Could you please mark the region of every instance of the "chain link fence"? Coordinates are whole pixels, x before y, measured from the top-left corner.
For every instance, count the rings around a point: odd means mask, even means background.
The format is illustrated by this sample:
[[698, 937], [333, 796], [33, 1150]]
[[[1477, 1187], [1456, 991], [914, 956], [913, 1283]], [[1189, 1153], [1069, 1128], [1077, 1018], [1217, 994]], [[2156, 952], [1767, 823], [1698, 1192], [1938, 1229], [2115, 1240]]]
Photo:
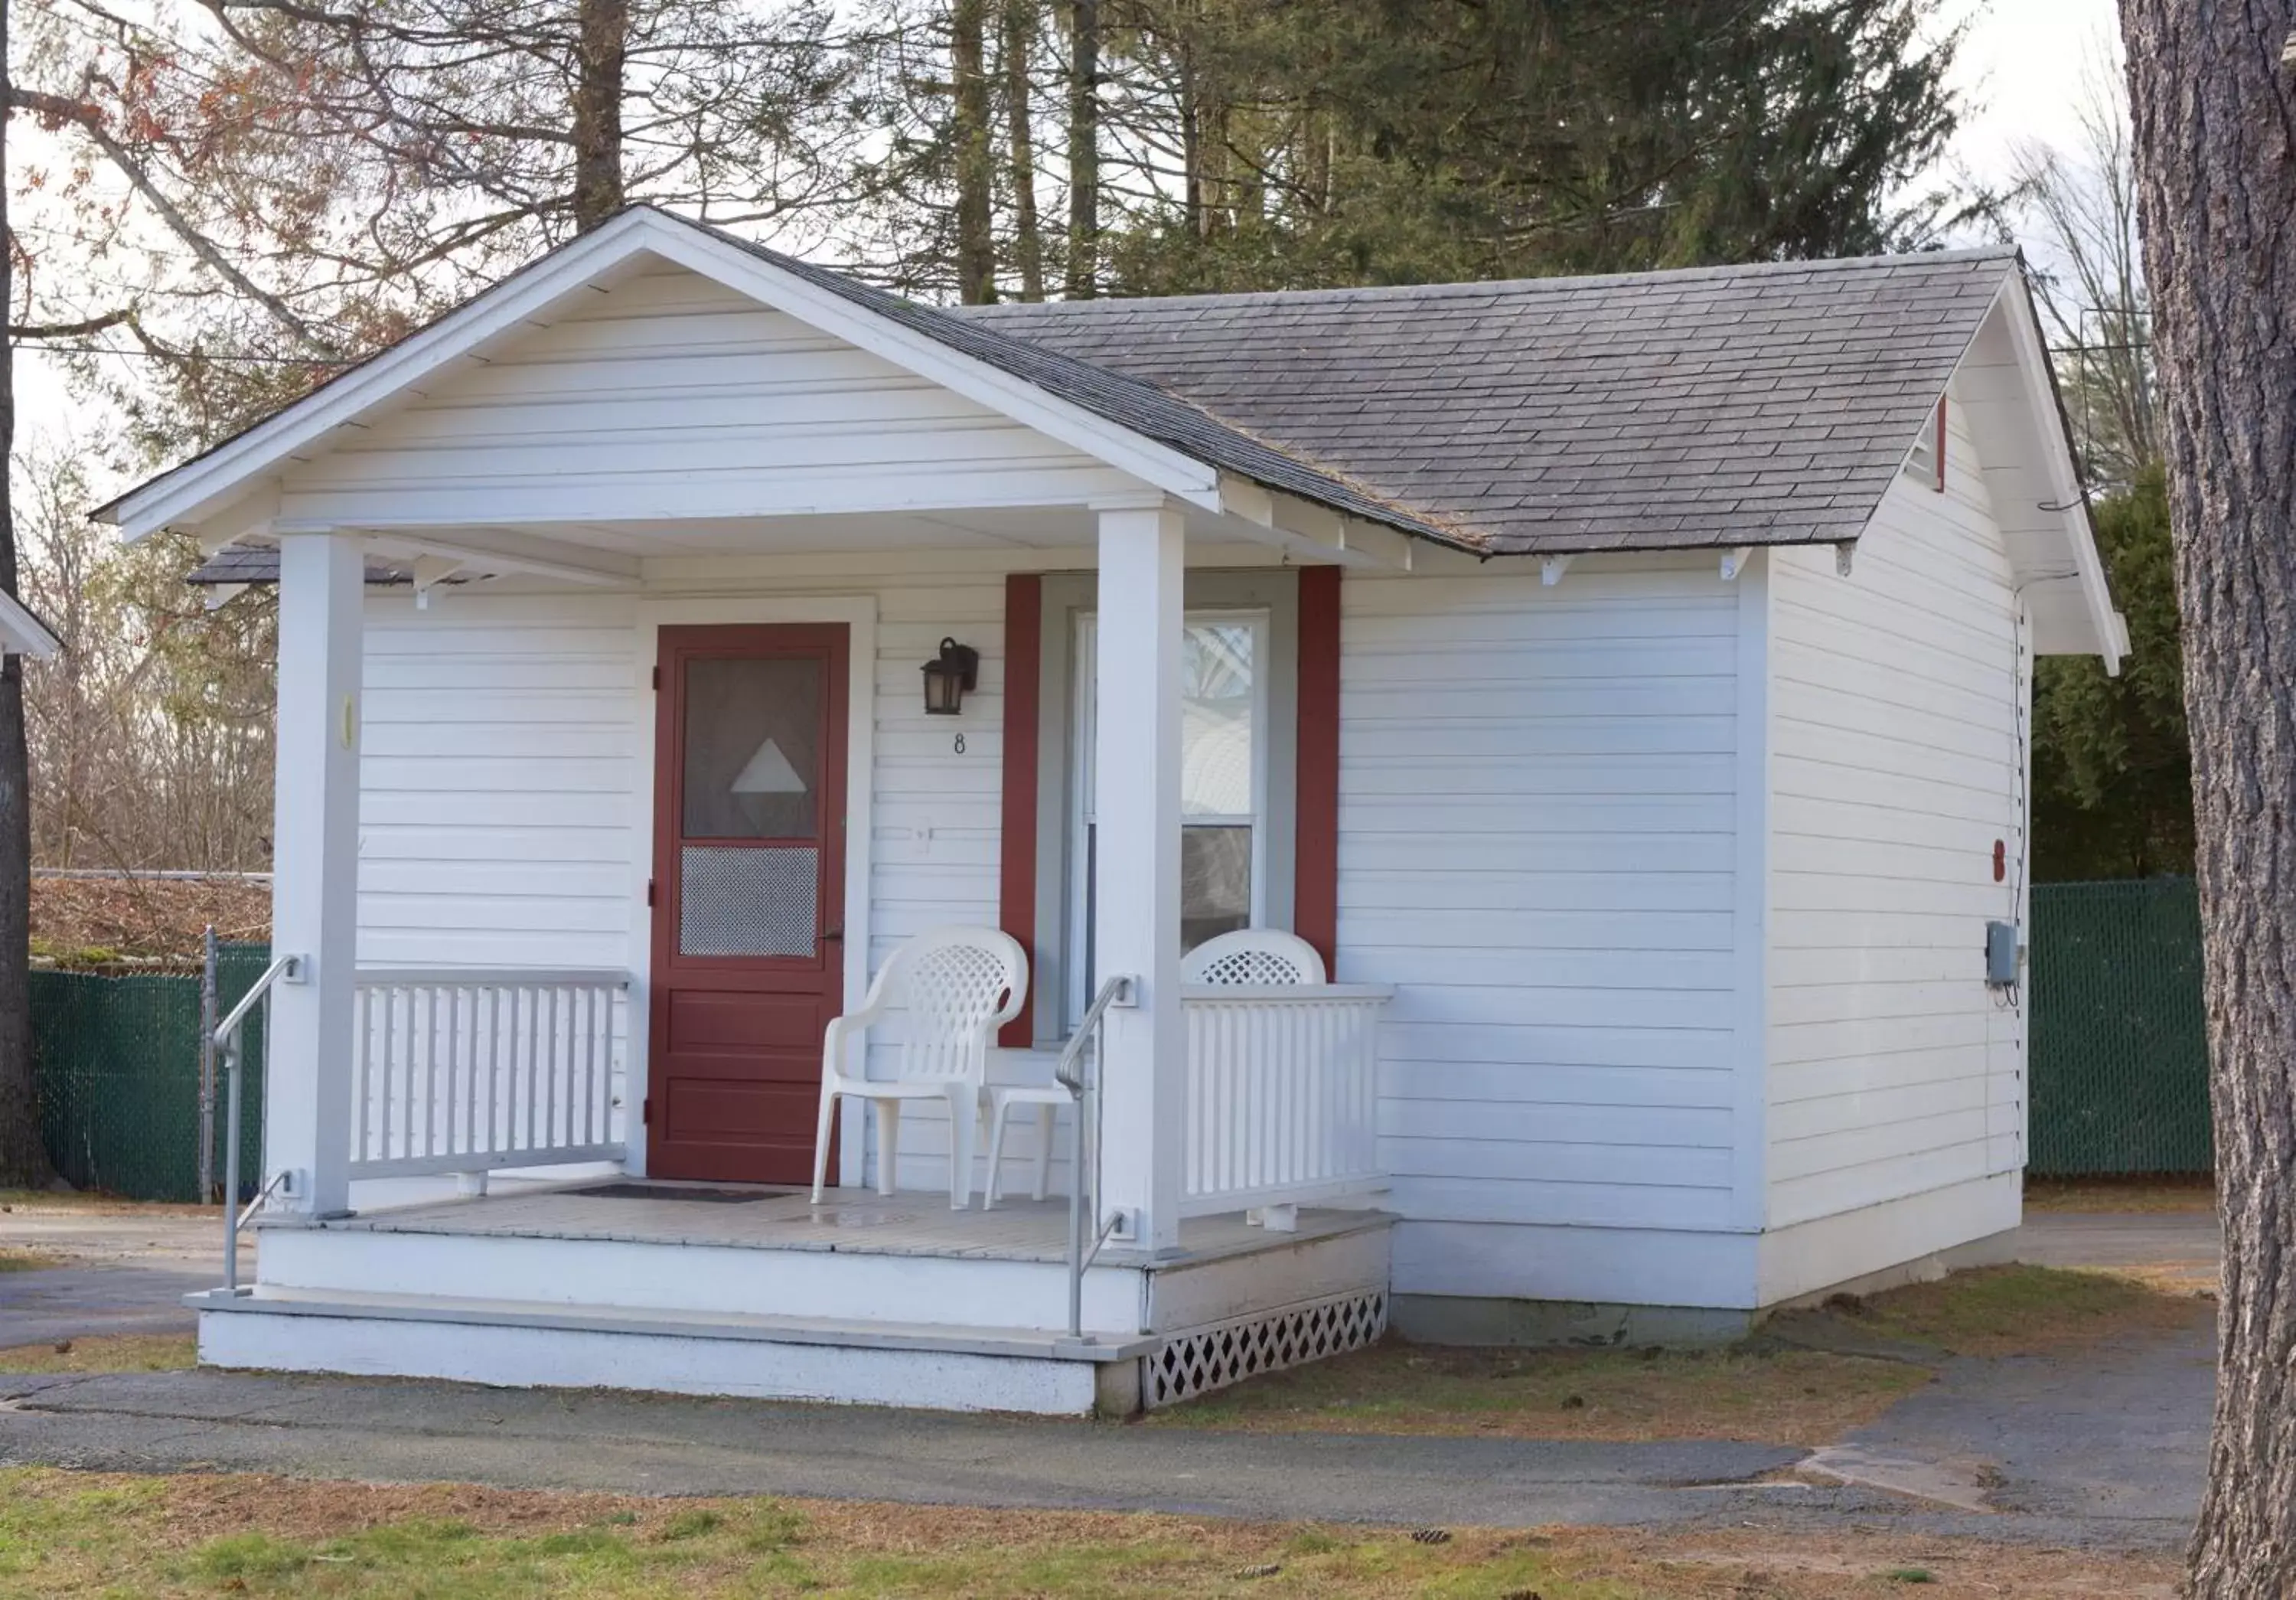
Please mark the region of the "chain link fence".
[[2188, 878], [2157, 878], [2140, 881], [2035, 885], [2031, 891], [2029, 1172], [2044, 1177], [2205, 1173], [2213, 1169], [2200, 923], [2195, 884]]
[[[2030, 1171], [2048, 1177], [2212, 1170], [2196, 887], [2187, 878], [2036, 885], [2031, 892]], [[34, 1039], [44, 1131], [51, 1161], [72, 1185], [139, 1199], [201, 1202], [201, 981], [198, 973], [118, 976], [38, 970], [31, 974]], [[248, 1022], [242, 1151], [242, 1187], [251, 1193], [261, 1169], [263, 1015]], [[270, 958], [264, 943], [225, 943], [217, 963], [218, 1009], [228, 1011], [260, 976]], [[218, 1084], [211, 1170], [222, 1172], [223, 1109]]]
[[[216, 1195], [201, 1193], [201, 981], [199, 973], [114, 975], [39, 969], [29, 975], [37, 1087], [45, 1145], [55, 1169], [72, 1186], [142, 1200], [206, 1202]], [[242, 1187], [252, 1193], [261, 1165], [263, 1019], [260, 1011], [247, 1023], [242, 1134]], [[246, 994], [268, 964], [268, 946], [261, 943], [227, 943], [219, 947], [217, 974], [220, 1009], [226, 1010]], [[223, 1086], [217, 1084], [211, 1170], [223, 1171]]]

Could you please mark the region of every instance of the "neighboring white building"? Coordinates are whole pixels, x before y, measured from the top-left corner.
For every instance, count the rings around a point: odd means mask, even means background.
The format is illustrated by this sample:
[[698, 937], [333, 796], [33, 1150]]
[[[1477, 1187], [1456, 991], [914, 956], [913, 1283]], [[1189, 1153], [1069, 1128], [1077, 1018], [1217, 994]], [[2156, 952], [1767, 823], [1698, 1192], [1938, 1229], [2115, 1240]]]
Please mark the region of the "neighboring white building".
[[[1718, 1336], [1791, 1298], [1983, 1253], [2020, 1220], [2026, 1024], [2015, 981], [1988, 984], [1988, 923], [2024, 924], [2032, 659], [2124, 652], [2020, 264], [1999, 250], [1495, 284], [933, 311], [642, 208], [566, 246], [282, 413], [108, 506], [127, 539], [179, 528], [215, 551], [205, 580], [282, 584], [275, 949], [306, 960], [273, 997], [260, 1263], [251, 1293], [200, 1297], [205, 1359], [247, 1365], [1049, 1410], [1152, 1404], [1377, 1334], [1479, 1341]], [[1042, 1075], [1108, 975], [1137, 980], [1106, 1022], [1099, 1221], [1119, 1233], [1079, 1277], [1084, 1340], [1069, 1336], [1065, 1202], [948, 1211], [946, 1122], [904, 1118], [899, 1195], [878, 1202], [873, 1120], [840, 1112], [835, 1202], [602, 1193], [595, 1166], [534, 1187], [507, 1169], [601, 1160], [652, 1178], [801, 1185], [810, 1170], [822, 1031], [906, 937], [949, 923], [1004, 927], [1028, 948], [1034, 981], [997, 1072]], [[1183, 943], [1236, 925], [1293, 929], [1332, 962], [1330, 986], [1184, 993]], [[948, 640], [979, 655], [958, 714], [926, 714], [921, 669]], [[1028, 1188], [1033, 1125], [1005, 1179]]]

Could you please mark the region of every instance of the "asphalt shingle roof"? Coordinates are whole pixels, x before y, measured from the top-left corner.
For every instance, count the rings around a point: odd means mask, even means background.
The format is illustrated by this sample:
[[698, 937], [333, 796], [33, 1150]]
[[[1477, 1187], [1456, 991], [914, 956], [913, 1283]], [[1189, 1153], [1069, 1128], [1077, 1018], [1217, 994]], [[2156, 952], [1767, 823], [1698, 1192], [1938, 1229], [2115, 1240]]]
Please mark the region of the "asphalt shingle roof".
[[[701, 230], [822, 289], [1221, 471], [1410, 534], [1483, 554], [1547, 554], [1843, 541], [1862, 529], [2018, 260], [2005, 249], [1567, 279], [947, 308], [926, 307], [712, 229]], [[192, 576], [199, 583], [273, 581], [275, 552], [226, 550]], [[368, 581], [407, 581], [395, 568]]]
[[1473, 539], [1492, 554], [1533, 554], [1823, 542], [1854, 538], [1864, 527], [2003, 285], [2019, 271], [2013, 250], [1987, 250], [1901, 257], [1473, 284], [965, 308], [962, 320], [1156, 386], [1275, 447]]

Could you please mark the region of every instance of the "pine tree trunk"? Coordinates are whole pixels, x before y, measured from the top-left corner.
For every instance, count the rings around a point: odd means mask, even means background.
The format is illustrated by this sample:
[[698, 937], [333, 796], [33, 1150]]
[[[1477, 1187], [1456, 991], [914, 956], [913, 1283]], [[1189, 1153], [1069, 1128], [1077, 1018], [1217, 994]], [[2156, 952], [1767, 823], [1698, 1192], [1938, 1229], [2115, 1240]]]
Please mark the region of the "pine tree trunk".
[[[0, 668], [0, 1186], [40, 1187], [53, 1176], [42, 1140], [33, 1069], [29, 988], [29, 782], [20, 658], [10, 655]], [[12, 251], [0, 247], [0, 468], [13, 457], [12, 341], [5, 336], [5, 324], [13, 307]], [[17, 591], [17, 564], [8, 472], [0, 470], [0, 587], [13, 597]], [[6, 0], [0, 0], [0, 108], [9, 102]], [[0, 241], [8, 241], [8, 185], [0, 182]], [[0, 114], [0, 171], [5, 171], [5, 118]]]
[[2296, 1594], [2296, 94], [2279, 59], [2289, 19], [2284, 8], [2232, 0], [2121, 0], [2144, 236], [2165, 414], [2191, 742], [2224, 1258], [2219, 1307], [2219, 1376], [2208, 1488], [2189, 1555], [2192, 1593], [2207, 1600]]
[[1002, 0], [1001, 50], [1003, 56], [1010, 180], [1013, 200], [1013, 261], [1021, 279], [1021, 298], [1029, 302], [1045, 299], [1043, 249], [1036, 193], [1036, 168], [1029, 60], [1036, 32], [1035, 0]]
[[1099, 119], [1098, 79], [1100, 66], [1101, 30], [1098, 0], [1071, 0], [1070, 12], [1070, 56], [1068, 92], [1069, 219], [1065, 292], [1071, 299], [1093, 299], [1098, 288]]
[[578, 232], [592, 231], [625, 206], [621, 120], [625, 86], [625, 61], [629, 24], [628, 0], [580, 0], [572, 133], [575, 159], [573, 211]]
[[966, 304], [985, 304], [996, 298], [992, 200], [994, 161], [984, 38], [988, 0], [953, 0], [951, 11], [952, 70], [955, 84], [955, 122], [956, 258], [960, 298]]

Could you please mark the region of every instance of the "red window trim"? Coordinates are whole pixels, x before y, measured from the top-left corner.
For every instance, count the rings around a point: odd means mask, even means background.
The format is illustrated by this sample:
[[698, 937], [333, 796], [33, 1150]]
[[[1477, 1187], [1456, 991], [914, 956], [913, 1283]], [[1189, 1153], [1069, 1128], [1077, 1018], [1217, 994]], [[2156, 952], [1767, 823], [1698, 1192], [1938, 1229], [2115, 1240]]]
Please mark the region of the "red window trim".
[[[1006, 579], [1000, 868], [1000, 927], [1028, 950], [1033, 968], [1036, 946], [1036, 884], [1042, 644], [1042, 578], [1037, 574], [1011, 574]], [[1008, 1047], [1025, 1048], [1034, 1043], [1033, 1019], [1036, 997], [1033, 971], [1030, 992], [1020, 1013], [1000, 1031], [999, 1043]]]
[[1311, 565], [1300, 570], [1298, 592], [1294, 900], [1293, 931], [1316, 948], [1330, 971], [1336, 971], [1341, 671], [1341, 567]]

